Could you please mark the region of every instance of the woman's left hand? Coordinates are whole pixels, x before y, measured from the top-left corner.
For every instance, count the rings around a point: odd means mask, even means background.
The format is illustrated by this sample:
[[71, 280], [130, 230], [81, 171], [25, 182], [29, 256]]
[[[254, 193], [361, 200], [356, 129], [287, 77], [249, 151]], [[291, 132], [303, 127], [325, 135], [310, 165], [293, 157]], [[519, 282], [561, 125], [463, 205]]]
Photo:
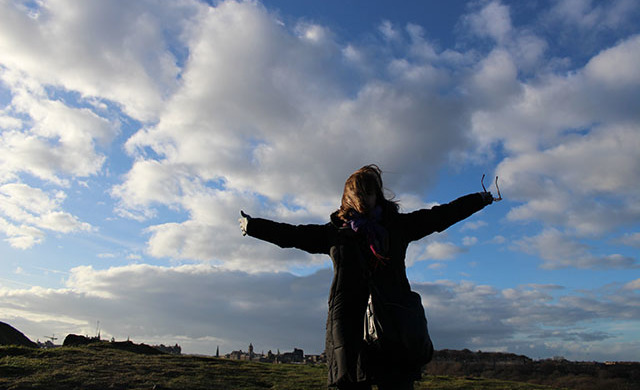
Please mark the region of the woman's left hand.
[[485, 191], [480, 193], [483, 199], [483, 201], [485, 205], [489, 205], [492, 204], [495, 199], [491, 193], [492, 192]]
[[496, 176], [495, 181], [495, 185], [498, 195], [498, 197], [494, 197], [491, 193], [487, 191], [485, 187], [483, 182], [485, 177], [484, 173], [481, 179], [481, 183], [483, 190], [484, 191], [480, 194], [484, 197], [483, 198], [487, 206], [495, 201], [501, 201], [502, 199], [498, 185], [498, 176]]

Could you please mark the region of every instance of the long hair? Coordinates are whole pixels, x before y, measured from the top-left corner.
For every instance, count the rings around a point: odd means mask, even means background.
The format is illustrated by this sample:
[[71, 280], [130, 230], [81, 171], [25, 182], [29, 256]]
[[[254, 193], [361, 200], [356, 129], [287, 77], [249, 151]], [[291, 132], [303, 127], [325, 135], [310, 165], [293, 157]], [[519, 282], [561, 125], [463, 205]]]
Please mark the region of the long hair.
[[382, 206], [383, 210], [397, 212], [399, 207], [397, 203], [390, 199], [386, 199], [384, 195], [384, 189], [382, 179], [382, 171], [377, 165], [371, 164], [363, 167], [355, 172], [346, 180], [342, 197], [341, 205], [338, 211], [338, 217], [345, 221], [350, 219], [350, 216], [354, 211], [361, 214], [366, 214], [370, 212], [366, 200], [367, 194], [376, 194], [376, 205]]

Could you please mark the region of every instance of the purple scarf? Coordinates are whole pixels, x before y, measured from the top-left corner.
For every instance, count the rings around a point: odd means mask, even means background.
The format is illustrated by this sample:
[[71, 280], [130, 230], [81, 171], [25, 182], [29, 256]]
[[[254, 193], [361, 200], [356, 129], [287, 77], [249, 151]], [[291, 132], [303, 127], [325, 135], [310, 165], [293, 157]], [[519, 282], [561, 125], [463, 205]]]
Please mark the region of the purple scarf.
[[362, 232], [366, 237], [369, 247], [376, 259], [383, 261], [390, 259], [385, 256], [388, 249], [388, 231], [380, 224], [382, 213], [382, 208], [378, 205], [373, 211], [366, 216], [355, 211], [350, 214], [351, 219], [347, 221], [348, 224], [352, 229], [356, 233]]

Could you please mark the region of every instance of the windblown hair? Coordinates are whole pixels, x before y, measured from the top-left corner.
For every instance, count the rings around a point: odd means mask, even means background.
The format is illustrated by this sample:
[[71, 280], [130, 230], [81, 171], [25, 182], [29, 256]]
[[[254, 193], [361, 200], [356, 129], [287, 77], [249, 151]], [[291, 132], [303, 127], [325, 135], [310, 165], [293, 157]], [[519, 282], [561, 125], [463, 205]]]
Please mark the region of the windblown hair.
[[363, 167], [356, 171], [346, 180], [342, 197], [341, 205], [338, 211], [337, 216], [345, 221], [350, 219], [350, 214], [354, 211], [361, 214], [366, 214], [370, 212], [367, 205], [366, 199], [366, 195], [375, 193], [377, 205], [382, 206], [383, 210], [397, 212], [400, 206], [394, 201], [390, 199], [386, 199], [384, 195], [384, 189], [382, 179], [382, 171], [377, 165], [371, 164]]

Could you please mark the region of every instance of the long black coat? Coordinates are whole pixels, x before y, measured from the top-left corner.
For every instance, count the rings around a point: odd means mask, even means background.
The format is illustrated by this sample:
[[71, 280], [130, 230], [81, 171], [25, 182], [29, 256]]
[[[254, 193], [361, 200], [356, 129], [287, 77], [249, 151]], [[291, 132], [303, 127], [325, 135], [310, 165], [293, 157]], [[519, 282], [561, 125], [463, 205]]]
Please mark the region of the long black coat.
[[[393, 366], [393, 361], [375, 364], [367, 354], [363, 340], [363, 320], [368, 297], [368, 284], [363, 269], [363, 255], [368, 261], [370, 252], [367, 248], [363, 237], [347, 227], [333, 214], [328, 224], [292, 225], [252, 217], [247, 228], [247, 234], [285, 248], [297, 248], [312, 253], [330, 254], [334, 267], [334, 275], [329, 296], [325, 346], [328, 363], [328, 385], [333, 386], [345, 383], [372, 381], [372, 368], [374, 364], [377, 378], [386, 375], [406, 379], [419, 379], [421, 367], [404, 364], [400, 367]], [[382, 224], [387, 228], [389, 236], [388, 260], [384, 266], [375, 269], [372, 278], [379, 292], [389, 301], [402, 302], [402, 298], [411, 291], [405, 268], [406, 251], [410, 242], [420, 239], [434, 232], [439, 232], [481, 210], [487, 203], [480, 193], [463, 196], [449, 203], [408, 213], [384, 212]]]

